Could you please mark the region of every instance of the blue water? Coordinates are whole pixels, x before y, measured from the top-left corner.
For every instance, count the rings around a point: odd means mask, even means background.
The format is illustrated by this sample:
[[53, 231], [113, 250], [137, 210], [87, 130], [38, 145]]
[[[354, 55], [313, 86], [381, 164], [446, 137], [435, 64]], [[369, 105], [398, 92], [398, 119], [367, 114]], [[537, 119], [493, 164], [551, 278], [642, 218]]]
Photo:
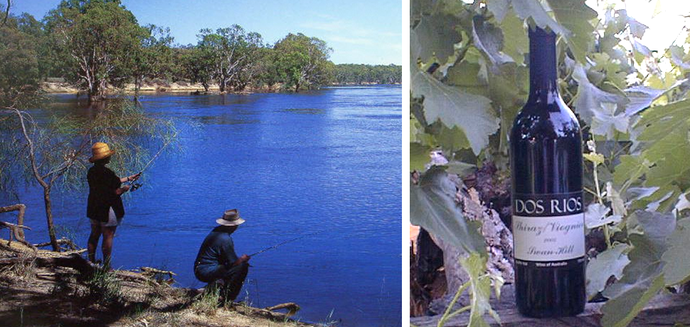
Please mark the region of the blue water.
[[[319, 233], [252, 258], [250, 272], [242, 294], [256, 307], [294, 301], [302, 307], [296, 318], [313, 322], [340, 321], [342, 326], [393, 326], [401, 324], [401, 109], [402, 91], [399, 86], [333, 88], [298, 94], [209, 95], [204, 96], [162, 95], [145, 96], [141, 99], [146, 112], [176, 119], [179, 130], [179, 154], [163, 153], [142, 176], [145, 187], [125, 198], [126, 215], [117, 232], [113, 256], [114, 266], [129, 269], [145, 266], [159, 267], [176, 271], [179, 286], [203, 287], [193, 276], [192, 265], [200, 244], [225, 209], [237, 208], [247, 221], [233, 236], [238, 254], [249, 254], [291, 238], [313, 232]], [[88, 219], [84, 217], [87, 193], [55, 193], [55, 221], [62, 233], [76, 238], [79, 245], [85, 246], [89, 228]], [[39, 188], [31, 188], [19, 193], [20, 200], [28, 206], [26, 224], [35, 228], [26, 235], [34, 243], [48, 239]], [[56, 112], [79, 112], [73, 95], [52, 96], [51, 101], [61, 104]], [[9, 204], [15, 201], [4, 194], [0, 200]], [[133, 173], [116, 171], [121, 177]]]

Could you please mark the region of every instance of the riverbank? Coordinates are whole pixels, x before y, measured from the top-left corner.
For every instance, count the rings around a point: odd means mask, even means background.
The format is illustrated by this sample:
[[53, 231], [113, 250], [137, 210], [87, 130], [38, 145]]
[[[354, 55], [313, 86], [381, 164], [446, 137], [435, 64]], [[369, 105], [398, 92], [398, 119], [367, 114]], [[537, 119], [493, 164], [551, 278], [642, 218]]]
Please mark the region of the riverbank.
[[[216, 294], [201, 290], [171, 286], [174, 276], [167, 272], [142, 268], [138, 271], [119, 270], [104, 272], [98, 269], [90, 269], [88, 264], [79, 254], [84, 250], [58, 253], [44, 250], [34, 250], [15, 241], [8, 246], [8, 241], [0, 238], [0, 320], [8, 326], [128, 326], [195, 326], [200, 327], [223, 326], [261, 326], [274, 327], [311, 325], [287, 319], [294, 312], [282, 313], [266, 309], [256, 308], [246, 304], [219, 306]], [[299, 310], [295, 304], [284, 304], [286, 310]]]
[[[159, 81], [144, 83], [140, 88], [139, 92], [144, 94], [157, 93], [197, 93], [201, 94], [206, 92], [201, 83], [190, 83], [181, 81], [170, 83]], [[46, 93], [51, 94], [78, 94], [85, 95], [84, 91], [72, 84], [55, 79], [51, 81], [46, 81], [41, 83], [41, 90]], [[241, 92], [231, 92], [235, 93], [279, 92], [283, 85], [277, 84], [270, 87], [266, 86], [257, 88], [248, 88]], [[108, 94], [116, 94], [120, 93], [131, 94], [135, 93], [135, 85], [131, 83], [125, 85], [123, 89], [110, 87], [106, 92]], [[328, 86], [375, 86], [381, 84], [371, 83], [363, 83], [359, 84], [353, 83], [335, 83]], [[208, 93], [219, 93], [220, 91], [218, 84], [209, 84]]]

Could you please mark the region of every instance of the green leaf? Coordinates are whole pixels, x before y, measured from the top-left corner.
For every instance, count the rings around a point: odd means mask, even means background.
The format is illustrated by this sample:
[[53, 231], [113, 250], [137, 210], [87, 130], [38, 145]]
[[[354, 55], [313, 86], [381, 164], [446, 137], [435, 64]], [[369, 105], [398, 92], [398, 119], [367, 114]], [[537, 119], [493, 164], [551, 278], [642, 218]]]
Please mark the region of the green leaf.
[[457, 151], [457, 150], [470, 148], [469, 142], [466, 136], [463, 131], [456, 126], [450, 129], [442, 125], [441, 131], [436, 138], [440, 145], [443, 150], [451, 152]]
[[594, 28], [589, 21], [597, 18], [597, 12], [585, 4], [585, 1], [562, 0], [547, 0], [550, 7], [559, 23], [571, 33], [565, 34], [567, 43], [573, 54], [576, 60], [582, 63], [586, 63], [586, 54], [593, 39]]
[[440, 120], [445, 125], [450, 128], [457, 126], [464, 132], [474, 153], [478, 154], [489, 142], [489, 136], [495, 133], [499, 126], [498, 121], [493, 112], [488, 98], [466, 92], [459, 88], [446, 85], [428, 74], [419, 70], [415, 63], [411, 65], [411, 89], [413, 97], [424, 97], [425, 118], [430, 123]]
[[523, 65], [525, 56], [529, 49], [529, 39], [524, 25], [524, 21], [521, 19], [511, 11], [503, 20], [499, 20], [502, 32], [504, 36], [503, 41], [503, 52], [512, 58], [515, 63], [519, 65]]
[[432, 234], [468, 253], [486, 254], [486, 247], [484, 238], [479, 231], [481, 223], [477, 221], [469, 221], [465, 219], [461, 208], [455, 202], [456, 187], [444, 170], [438, 167], [432, 167], [420, 177], [419, 185], [410, 184], [410, 220], [412, 224], [423, 227]]
[[609, 181], [606, 184], [606, 199], [610, 202], [612, 210], [614, 215], [619, 216], [626, 216], [627, 212], [624, 201], [621, 197], [619, 192], [613, 187], [613, 183]]
[[601, 321], [602, 327], [625, 327], [641, 312], [644, 307], [664, 286], [664, 282], [663, 275], [658, 275], [646, 283], [649, 286], [631, 288], [622, 295], [616, 298], [611, 299], [604, 304], [601, 309], [603, 316]]
[[629, 234], [629, 240], [634, 248], [627, 254], [630, 262], [623, 270], [623, 277], [604, 291], [604, 295], [610, 299], [602, 308], [603, 317], [601, 322], [603, 326], [623, 327], [630, 323], [635, 316], [641, 311], [648, 301], [664, 287], [664, 278], [662, 274], [663, 263], [661, 257], [666, 250], [666, 240], [675, 228], [675, 218], [671, 215], [641, 211], [636, 211], [635, 217], [643, 234]]
[[690, 218], [685, 218], [677, 222], [677, 227], [673, 234], [668, 238], [668, 248], [662, 257], [664, 264], [663, 272], [665, 277], [666, 285], [670, 286], [682, 284], [690, 281], [690, 251], [687, 251], [687, 247], [690, 242]]
[[602, 107], [601, 110], [593, 110], [594, 115], [591, 124], [591, 132], [597, 135], [606, 136], [607, 139], [613, 139], [616, 130], [623, 133], [627, 133], [630, 118], [625, 113], [615, 114], [617, 106], [615, 103], [602, 103]]
[[612, 247], [598, 254], [596, 258], [591, 259], [587, 265], [587, 269], [586, 273], [587, 279], [587, 296], [589, 300], [600, 292], [604, 290], [607, 282], [611, 276], [615, 276], [616, 279], [620, 279], [623, 274], [624, 267], [630, 262], [626, 253], [629, 247], [626, 243], [617, 243]]
[[507, 62], [511, 62], [512, 58], [502, 53], [503, 43], [504, 38], [501, 29], [496, 27], [492, 24], [484, 20], [483, 16], [475, 16], [472, 21], [474, 45], [479, 49], [484, 52], [494, 66], [499, 66]]
[[583, 154], [583, 157], [587, 160], [595, 164], [595, 166], [598, 165], [603, 164], [605, 160], [604, 156], [602, 154], [598, 153], [592, 153], [594, 152], [590, 153]]
[[[487, 8], [493, 13], [495, 18], [498, 22], [502, 22], [509, 10], [509, 0], [487, 0]], [[507, 16], [510, 17], [510, 15]]]
[[472, 252], [467, 258], [460, 259], [461, 266], [466, 270], [470, 279], [471, 308], [470, 319], [468, 327], [489, 327], [489, 324], [484, 320], [483, 315], [492, 311], [490, 303], [491, 287], [491, 279], [486, 273], [486, 269], [487, 257]]
[[575, 109], [582, 117], [587, 122], [592, 121], [596, 112], [601, 112], [603, 109], [602, 105], [605, 103], [620, 103], [623, 99], [621, 96], [601, 90], [589, 81], [586, 71], [583, 66], [579, 64], [575, 64], [570, 61], [572, 64], [572, 78], [578, 83], [577, 94], [573, 105]]
[[591, 229], [606, 225], [612, 223], [618, 223], [623, 218], [619, 215], [615, 215], [607, 216], [611, 209], [606, 206], [598, 203], [591, 203], [587, 208], [585, 215], [585, 223], [587, 228]]
[[622, 185], [629, 181], [636, 181], [648, 171], [652, 165], [652, 163], [645, 159], [639, 156], [629, 155], [622, 155], [619, 157], [620, 163], [615, 166], [614, 177], [614, 184], [623, 186]]
[[433, 150], [429, 147], [418, 143], [410, 143], [410, 170], [424, 171], [426, 169], [425, 166], [430, 160], [430, 151]]
[[426, 62], [434, 56], [439, 59], [441, 64], [445, 63], [448, 57], [452, 56], [455, 52], [454, 45], [462, 40], [460, 35], [454, 27], [459, 24], [458, 19], [451, 15], [436, 14], [438, 15], [422, 15], [419, 24], [410, 31], [410, 40], [411, 62], [415, 63], [418, 58]]
[[556, 33], [566, 36], [570, 33], [553, 19], [547, 12], [538, 0], [512, 0], [513, 9], [520, 18], [525, 19], [532, 18], [536, 25], [542, 28], [547, 28]]
[[653, 102], [655, 100], [662, 95], [665, 91], [651, 88], [644, 86], [634, 86], [626, 89], [625, 90], [626, 95], [630, 102], [626, 106], [625, 111], [626, 115], [630, 116], [636, 114], [641, 111], [649, 107]]

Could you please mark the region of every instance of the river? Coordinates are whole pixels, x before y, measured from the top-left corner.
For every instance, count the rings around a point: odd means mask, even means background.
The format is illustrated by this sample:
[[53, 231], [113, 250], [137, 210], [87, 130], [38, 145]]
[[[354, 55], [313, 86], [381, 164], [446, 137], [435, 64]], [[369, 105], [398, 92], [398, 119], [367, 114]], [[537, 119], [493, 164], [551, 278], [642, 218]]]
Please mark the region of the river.
[[[291, 238], [310, 233], [317, 233], [252, 258], [249, 276], [240, 297], [259, 307], [294, 301], [302, 307], [296, 318], [312, 322], [340, 321], [340, 326], [396, 326], [401, 324], [401, 158], [402, 90], [400, 86], [373, 86], [369, 87], [336, 87], [296, 94], [262, 93], [243, 95], [144, 95], [141, 100], [146, 112], [175, 119], [179, 133], [175, 151], [165, 151], [143, 175], [144, 187], [125, 198], [126, 216], [116, 235], [112, 265], [126, 269], [150, 266], [176, 271], [178, 286], [199, 288], [205, 285], [194, 279], [192, 265], [200, 244], [225, 209], [238, 208], [246, 222], [233, 235], [237, 254], [249, 254]], [[85, 216], [86, 192], [58, 192], [54, 194], [56, 223], [61, 234], [76, 238], [78, 245], [85, 247], [90, 224]], [[25, 224], [34, 228], [26, 237], [33, 243], [47, 240], [43, 206], [39, 187], [31, 187], [19, 193], [20, 200], [28, 206]], [[66, 113], [79, 107], [73, 95], [52, 95], [49, 100]], [[17, 200], [3, 194], [0, 201], [10, 204]], [[135, 172], [115, 172], [121, 176]]]

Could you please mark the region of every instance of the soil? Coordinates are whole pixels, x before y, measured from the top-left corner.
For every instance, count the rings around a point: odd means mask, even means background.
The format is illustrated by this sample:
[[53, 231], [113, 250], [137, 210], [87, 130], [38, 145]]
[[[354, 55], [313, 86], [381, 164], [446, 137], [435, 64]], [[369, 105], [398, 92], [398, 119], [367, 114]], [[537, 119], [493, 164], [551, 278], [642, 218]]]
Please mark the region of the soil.
[[[89, 276], [70, 267], [45, 265], [52, 258], [82, 258], [78, 255], [41, 250], [36, 251], [16, 242], [8, 246], [7, 240], [0, 239], [0, 321], [2, 326], [183, 326], [312, 326], [288, 318], [288, 314], [253, 307], [237, 303], [220, 306], [216, 298], [202, 290], [172, 287], [169, 274], [150, 274], [134, 271], [116, 270], [108, 273], [98, 270]], [[288, 310], [299, 309], [295, 304], [286, 304]]]

